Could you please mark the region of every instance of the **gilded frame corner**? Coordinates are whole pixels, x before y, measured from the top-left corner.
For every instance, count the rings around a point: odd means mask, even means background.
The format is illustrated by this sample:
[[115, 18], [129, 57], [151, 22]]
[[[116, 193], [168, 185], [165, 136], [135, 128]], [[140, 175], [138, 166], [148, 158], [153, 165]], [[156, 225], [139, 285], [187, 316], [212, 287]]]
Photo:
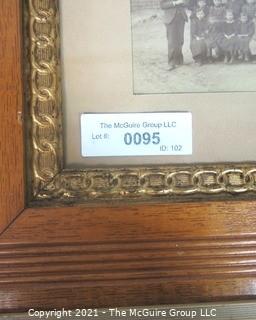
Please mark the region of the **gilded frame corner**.
[[27, 135], [28, 161], [29, 202], [38, 205], [48, 203], [59, 204], [66, 203], [83, 203], [94, 200], [132, 200], [149, 201], [153, 199], [179, 199], [184, 200], [193, 198], [212, 197], [222, 197], [236, 194], [243, 195], [253, 194], [256, 190], [256, 164], [250, 163], [244, 163], [236, 164], [232, 163], [205, 165], [175, 165], [156, 167], [136, 167], [103, 169], [73, 170], [66, 170], [63, 165], [62, 118], [61, 95], [60, 58], [60, 44], [58, 0], [26, 0], [24, 11], [26, 35], [26, 68], [29, 86], [27, 92], [28, 100], [28, 126]]

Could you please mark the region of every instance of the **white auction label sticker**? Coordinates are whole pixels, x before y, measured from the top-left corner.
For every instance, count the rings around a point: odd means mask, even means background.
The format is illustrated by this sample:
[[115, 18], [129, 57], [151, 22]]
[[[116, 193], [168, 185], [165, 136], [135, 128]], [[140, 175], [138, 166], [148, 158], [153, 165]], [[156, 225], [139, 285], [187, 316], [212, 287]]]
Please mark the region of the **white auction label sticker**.
[[189, 112], [160, 112], [158, 113], [99, 113], [95, 114], [89, 113], [85, 113], [81, 115], [81, 133], [82, 157], [126, 156], [141, 156], [176, 155], [192, 155], [192, 114]]

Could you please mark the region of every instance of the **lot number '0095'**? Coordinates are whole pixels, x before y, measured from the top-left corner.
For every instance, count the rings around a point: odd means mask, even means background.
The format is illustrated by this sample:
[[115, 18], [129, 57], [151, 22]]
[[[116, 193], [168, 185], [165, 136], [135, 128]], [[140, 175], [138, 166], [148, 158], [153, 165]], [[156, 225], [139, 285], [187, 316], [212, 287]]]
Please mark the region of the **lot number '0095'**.
[[151, 134], [149, 132], [139, 133], [137, 132], [133, 134], [131, 133], [125, 133], [124, 138], [124, 143], [127, 145], [140, 145], [142, 144], [147, 145], [152, 144], [156, 145], [160, 144], [160, 134], [159, 132], [155, 132]]

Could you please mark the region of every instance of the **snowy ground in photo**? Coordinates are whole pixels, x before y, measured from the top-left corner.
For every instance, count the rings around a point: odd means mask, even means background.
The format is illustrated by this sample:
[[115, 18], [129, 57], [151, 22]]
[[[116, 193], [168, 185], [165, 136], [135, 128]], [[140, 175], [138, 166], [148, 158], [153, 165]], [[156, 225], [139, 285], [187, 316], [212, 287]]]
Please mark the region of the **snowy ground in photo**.
[[[196, 66], [193, 62], [189, 46], [190, 44], [190, 22], [186, 23], [185, 34], [185, 43], [183, 48], [184, 60], [184, 65], [172, 71], [167, 71], [167, 46], [166, 31], [162, 19], [162, 10], [143, 10], [132, 12], [133, 55], [134, 93], [137, 94], [187, 92], [214, 92], [247, 91], [256, 91], [256, 62], [242, 63], [236, 63], [231, 65], [227, 65], [222, 62], [200, 66]], [[256, 53], [256, 41], [251, 45], [253, 53]]]

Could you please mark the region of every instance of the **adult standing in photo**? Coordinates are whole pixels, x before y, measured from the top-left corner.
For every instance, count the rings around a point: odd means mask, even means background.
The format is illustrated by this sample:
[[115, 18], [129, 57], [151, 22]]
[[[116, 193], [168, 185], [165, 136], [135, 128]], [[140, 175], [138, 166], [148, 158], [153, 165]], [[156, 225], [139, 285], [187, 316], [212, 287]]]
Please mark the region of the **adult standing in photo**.
[[166, 26], [167, 31], [168, 49], [168, 70], [172, 70], [178, 65], [183, 65], [183, 58], [182, 49], [184, 42], [184, 34], [185, 24], [188, 20], [185, 8], [185, 0], [160, 0], [160, 6], [162, 10], [163, 8], [164, 14], [164, 22]]

